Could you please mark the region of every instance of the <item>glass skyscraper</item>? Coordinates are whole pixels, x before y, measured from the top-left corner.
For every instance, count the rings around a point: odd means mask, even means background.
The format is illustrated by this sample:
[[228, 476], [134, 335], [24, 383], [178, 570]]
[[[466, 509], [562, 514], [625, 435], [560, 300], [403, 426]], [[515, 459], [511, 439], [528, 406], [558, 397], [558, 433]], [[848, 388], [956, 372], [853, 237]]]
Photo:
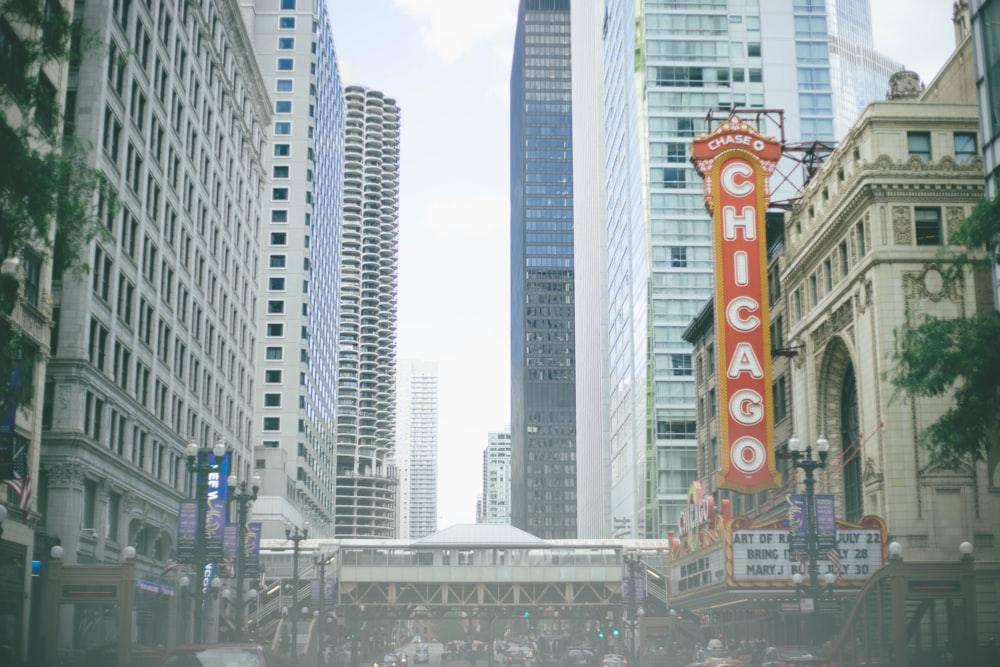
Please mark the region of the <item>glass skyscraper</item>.
[[511, 357], [512, 407], [511, 459], [512, 525], [545, 539], [574, 538], [577, 533], [576, 482], [576, 396], [573, 177], [570, 10], [570, 0], [522, 0], [519, 9], [511, 78]]

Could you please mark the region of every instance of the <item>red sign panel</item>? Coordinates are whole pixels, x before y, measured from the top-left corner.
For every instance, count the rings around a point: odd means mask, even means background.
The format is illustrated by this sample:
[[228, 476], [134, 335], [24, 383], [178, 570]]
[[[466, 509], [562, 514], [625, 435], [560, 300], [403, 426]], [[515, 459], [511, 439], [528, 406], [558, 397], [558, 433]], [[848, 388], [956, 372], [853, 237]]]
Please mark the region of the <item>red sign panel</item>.
[[707, 136], [699, 136], [692, 142], [692, 159], [705, 180], [706, 204], [713, 216], [713, 232], [715, 279], [715, 314], [719, 376], [721, 467], [718, 476], [718, 487], [749, 494], [780, 487], [780, 476], [775, 467], [771, 382], [765, 215], [770, 196], [769, 181], [781, 152], [780, 143], [759, 134], [750, 125], [733, 116]]

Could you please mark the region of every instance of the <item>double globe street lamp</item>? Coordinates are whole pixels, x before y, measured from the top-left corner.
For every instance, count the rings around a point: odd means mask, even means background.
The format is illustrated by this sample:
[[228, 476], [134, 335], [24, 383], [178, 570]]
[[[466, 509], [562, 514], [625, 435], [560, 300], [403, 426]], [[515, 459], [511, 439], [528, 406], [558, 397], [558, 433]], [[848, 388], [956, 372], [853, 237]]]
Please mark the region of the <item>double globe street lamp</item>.
[[244, 582], [246, 573], [247, 533], [249, 508], [258, 497], [261, 479], [258, 475], [254, 475], [249, 490], [247, 480], [238, 481], [236, 474], [230, 474], [227, 480], [230, 499], [237, 504], [237, 551], [235, 555], [236, 583], [236, 621], [237, 633], [240, 639], [245, 639]]
[[[194, 629], [196, 642], [204, 641], [204, 597], [206, 590], [206, 574], [207, 564], [206, 544], [207, 540], [206, 531], [208, 508], [209, 478], [213, 473], [218, 475], [227, 449], [222, 442], [217, 443], [210, 449], [200, 447], [197, 443], [191, 442], [186, 447], [187, 471], [195, 476], [195, 495], [197, 507], [196, 530], [196, 537], [194, 545], [194, 564], [197, 569], [197, 578], [195, 584], [195, 600]], [[208, 457], [209, 453], [214, 454], [214, 460], [210, 462]]]
[[[807, 571], [809, 582], [807, 592], [812, 605], [811, 611], [815, 614], [815, 601], [824, 590], [829, 590], [836, 579], [835, 574], [827, 573], [824, 578], [825, 586], [821, 588], [819, 581], [819, 535], [817, 521], [815, 487], [815, 472], [826, 468], [830, 444], [822, 433], [814, 445], [819, 458], [813, 458], [813, 447], [807, 444], [803, 449], [803, 443], [795, 434], [788, 441], [788, 455], [794, 467], [804, 471], [805, 495], [805, 512]], [[804, 578], [800, 572], [792, 576], [798, 590], [803, 586]], [[815, 632], [810, 632], [811, 639], [816, 640]]]

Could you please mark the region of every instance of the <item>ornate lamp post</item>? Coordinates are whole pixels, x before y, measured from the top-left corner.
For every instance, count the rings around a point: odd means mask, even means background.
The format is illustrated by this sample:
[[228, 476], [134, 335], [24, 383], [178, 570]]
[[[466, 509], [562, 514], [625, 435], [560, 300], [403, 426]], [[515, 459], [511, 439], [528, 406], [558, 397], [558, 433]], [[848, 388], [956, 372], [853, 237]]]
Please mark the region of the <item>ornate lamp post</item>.
[[301, 530], [296, 526], [286, 525], [285, 531], [286, 539], [293, 542], [293, 579], [292, 602], [290, 614], [291, 620], [291, 630], [290, 653], [297, 661], [297, 622], [299, 614], [297, 609], [299, 588], [298, 567], [298, 560], [300, 547], [300, 543], [308, 538], [308, 523], [306, 523]]
[[[807, 594], [814, 604], [825, 588], [829, 588], [836, 578], [831, 572], [827, 574], [825, 580], [826, 587], [820, 587], [818, 562], [819, 550], [815, 495], [815, 472], [826, 467], [830, 443], [822, 433], [815, 443], [818, 459], [813, 457], [813, 447], [808, 445], [803, 449], [801, 440], [793, 434], [788, 443], [788, 454], [794, 467], [804, 471], [805, 479], [805, 488], [807, 540], [806, 545], [809, 581]], [[798, 587], [801, 587], [803, 579], [802, 574], [797, 574], [792, 577]], [[815, 629], [816, 623], [811, 623], [810, 640], [817, 640]]]
[[245, 480], [238, 484], [236, 475], [232, 474], [227, 479], [230, 499], [237, 503], [237, 515], [238, 519], [237, 530], [236, 576], [236, 626], [239, 639], [245, 639], [244, 581], [245, 577], [246, 535], [249, 507], [257, 499], [261, 478], [255, 474], [252, 479], [252, 484], [249, 491]]
[[195, 597], [195, 642], [204, 641], [204, 609], [206, 554], [206, 522], [208, 498], [209, 475], [219, 471], [222, 458], [226, 455], [226, 446], [222, 443], [216, 443], [211, 450], [215, 457], [215, 463], [209, 463], [208, 458], [209, 449], [200, 447], [197, 443], [192, 442], [187, 445], [187, 471], [195, 475], [197, 511], [197, 528], [195, 544], [195, 566], [197, 570]]

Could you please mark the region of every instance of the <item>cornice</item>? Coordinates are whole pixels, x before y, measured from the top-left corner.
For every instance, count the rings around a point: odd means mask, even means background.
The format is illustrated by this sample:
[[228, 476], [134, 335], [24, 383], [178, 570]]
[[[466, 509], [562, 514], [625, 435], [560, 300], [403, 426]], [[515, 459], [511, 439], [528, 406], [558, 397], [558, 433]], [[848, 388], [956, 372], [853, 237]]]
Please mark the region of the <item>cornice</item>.
[[[232, 52], [238, 63], [238, 71], [244, 72], [244, 81], [248, 99], [253, 103], [255, 115], [259, 122], [262, 130], [271, 123], [271, 102], [254, 50], [253, 44], [240, 10], [238, 0], [223, 0], [216, 4], [225, 27]], [[226, 80], [224, 63], [222, 63], [222, 77]], [[234, 104], [238, 101], [233, 94]], [[237, 115], [242, 119], [242, 113]], [[209, 43], [211, 36], [209, 30]]]

